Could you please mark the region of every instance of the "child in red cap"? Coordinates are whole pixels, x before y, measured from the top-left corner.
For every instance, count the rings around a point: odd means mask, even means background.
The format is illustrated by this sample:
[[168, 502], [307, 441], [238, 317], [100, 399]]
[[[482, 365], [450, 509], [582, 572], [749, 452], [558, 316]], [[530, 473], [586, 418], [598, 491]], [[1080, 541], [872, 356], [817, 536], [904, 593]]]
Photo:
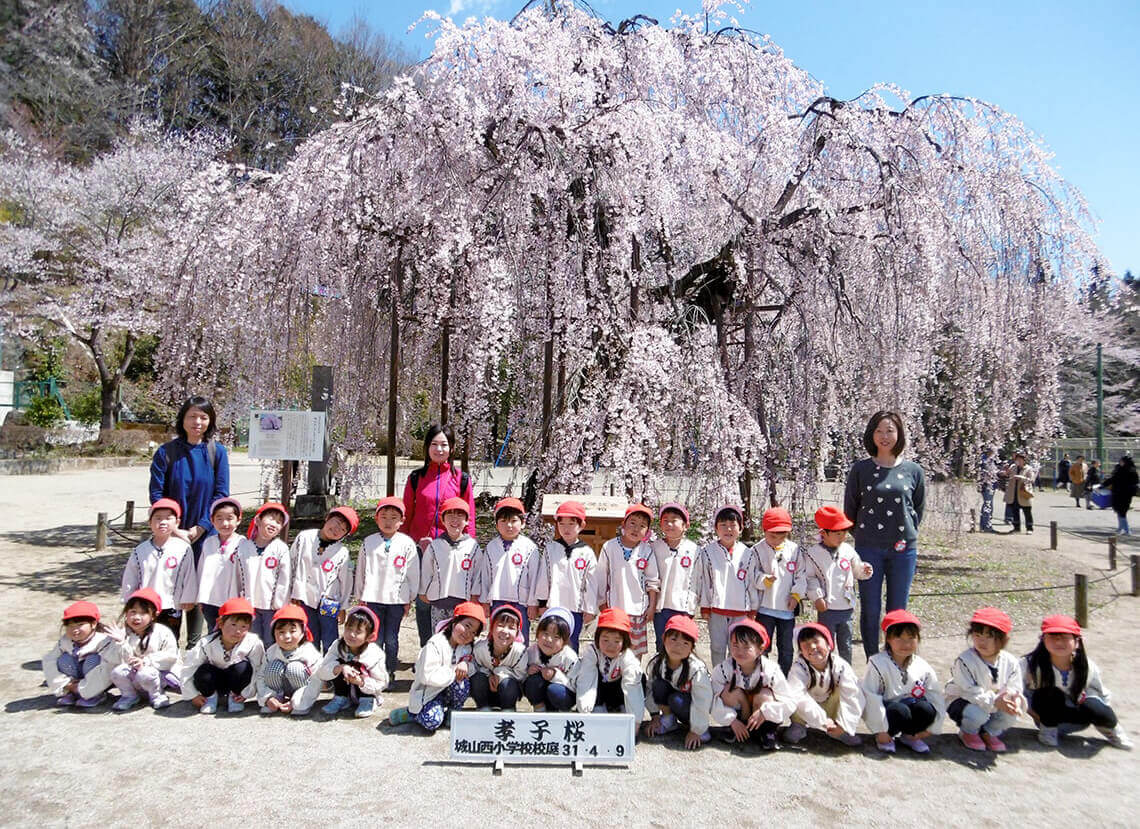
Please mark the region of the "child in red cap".
[[798, 700], [791, 724], [784, 732], [783, 739], [790, 743], [798, 743], [807, 735], [805, 726], [822, 730], [833, 738], [851, 746], [861, 745], [862, 741], [855, 733], [864, 710], [864, 696], [853, 667], [837, 653], [830, 630], [822, 623], [809, 623], [802, 626], [796, 636], [798, 653], [788, 674], [788, 686]]
[[330, 510], [319, 529], [309, 529], [298, 533], [292, 544], [290, 553], [294, 568], [291, 595], [292, 600], [302, 606], [307, 614], [309, 627], [322, 651], [326, 653], [338, 637], [338, 620], [344, 616], [344, 609], [351, 598], [353, 581], [351, 556], [343, 541], [354, 534], [359, 524], [358, 516], [351, 507], [338, 506]]
[[60, 706], [95, 707], [103, 701], [112, 682], [111, 671], [120, 660], [119, 644], [108, 627], [100, 622], [99, 610], [93, 602], [79, 601], [65, 608], [62, 617], [62, 634], [53, 648], [41, 659], [46, 683]]
[[347, 610], [343, 633], [327, 651], [301, 694], [294, 696], [293, 714], [299, 716], [307, 714], [317, 699], [324, 684], [332, 682], [334, 697], [320, 710], [327, 715], [334, 716], [355, 705], [354, 717], [369, 718], [381, 702], [380, 693], [388, 686], [384, 652], [377, 644], [379, 621], [373, 611], [362, 604]]
[[242, 515], [241, 503], [233, 497], [226, 496], [216, 500], [211, 504], [209, 518], [217, 533], [206, 536], [202, 543], [197, 566], [198, 583], [197, 600], [206, 624], [206, 629], [211, 630], [215, 627], [219, 608], [229, 598], [239, 594], [239, 580], [240, 560], [238, 549], [246, 537], [236, 531]]
[[509, 604], [517, 610], [521, 618], [521, 634], [524, 643], [529, 643], [530, 627], [528, 608], [541, 568], [541, 555], [535, 543], [521, 532], [525, 524], [524, 504], [518, 498], [503, 498], [495, 505], [494, 514], [497, 536], [490, 541], [483, 550], [479, 560], [477, 584], [473, 592], [479, 595], [484, 603], [490, 603], [492, 611], [505, 604]]
[[513, 604], [502, 604], [491, 612], [488, 637], [476, 642], [473, 648], [473, 660], [474, 672], [470, 677], [471, 693], [479, 710], [490, 710], [494, 707], [504, 710], [515, 710], [518, 701], [522, 694], [522, 686], [527, 674], [527, 647], [519, 633], [524, 619]]
[[583, 645], [572, 679], [577, 697], [574, 710], [584, 713], [614, 713], [622, 711], [633, 715], [635, 728], [640, 728], [645, 706], [643, 673], [640, 661], [632, 650], [630, 618], [620, 608], [608, 608], [601, 611], [597, 621], [595, 642]]
[[778, 749], [776, 738], [778, 726], [793, 713], [796, 702], [778, 665], [764, 655], [770, 646], [769, 634], [759, 622], [745, 618], [734, 623], [730, 631], [730, 655], [713, 670], [711, 678], [713, 700], [710, 716], [713, 735], [728, 742], [745, 742], [757, 737], [763, 750]]
[[294, 697], [306, 687], [321, 658], [321, 654], [313, 644], [313, 638], [304, 609], [296, 604], [288, 604], [275, 613], [271, 625], [274, 641], [267, 650], [263, 667], [257, 676], [257, 696], [262, 714], [292, 713]]
[[925, 754], [931, 751], [924, 738], [939, 732], [945, 713], [945, 701], [935, 671], [917, 652], [921, 637], [919, 620], [909, 611], [899, 609], [888, 612], [881, 622], [885, 642], [883, 650], [869, 659], [861, 687], [865, 696], [864, 718], [871, 732], [875, 734], [877, 748], [886, 753], [895, 753], [895, 736], [916, 753]]
[[765, 628], [776, 645], [779, 666], [786, 676], [795, 655], [792, 641], [795, 624], [795, 616], [800, 600], [808, 590], [803, 559], [797, 544], [789, 539], [792, 523], [790, 514], [783, 507], [774, 507], [765, 511], [762, 520], [764, 538], [753, 547], [758, 569], [756, 586], [758, 593], [757, 619]]
[[451, 619], [454, 609], [464, 601], [479, 602], [477, 565], [480, 558], [479, 544], [466, 532], [469, 520], [467, 500], [454, 496], [443, 503], [441, 517], [445, 532], [432, 540], [423, 556], [420, 575], [420, 598], [431, 605], [432, 629]]
[[146, 695], [155, 711], [170, 706], [170, 698], [163, 692], [166, 686], [179, 689], [178, 678], [182, 669], [181, 656], [176, 637], [169, 628], [156, 622], [162, 607], [158, 594], [150, 588], [141, 588], [128, 597], [121, 619], [124, 624], [124, 638], [121, 649], [121, 662], [111, 671], [111, 680], [120, 693], [120, 699], [111, 707], [117, 711], [126, 711], [138, 704], [141, 695]]
[[983, 607], [974, 612], [966, 634], [972, 645], [955, 660], [945, 691], [948, 714], [960, 728], [959, 739], [969, 750], [1003, 752], [1007, 748], [1000, 738], [1003, 732], [1015, 723], [1018, 714], [1027, 710], [1022, 690], [1023, 682], [1019, 660], [1004, 650], [1012, 625], [1010, 617], [997, 608]]
[[687, 509], [680, 503], [670, 502], [662, 506], [659, 515], [661, 536], [654, 541], [651, 548], [655, 557], [661, 585], [657, 611], [653, 617], [656, 651], [661, 654], [666, 623], [679, 613], [692, 618], [699, 613], [704, 592], [703, 582], [707, 569], [702, 566], [697, 545], [685, 536], [690, 523]]
[[1093, 724], [1110, 744], [1118, 748], [1131, 749], [1133, 744], [1110, 705], [1110, 694], [1103, 684], [1098, 666], [1088, 656], [1080, 625], [1069, 616], [1056, 615], [1045, 618], [1041, 625], [1041, 637], [1035, 649], [1021, 659], [1021, 668], [1030, 715], [1039, 726], [1038, 740], [1044, 745], [1056, 747], [1061, 736], [1079, 731]]
[[130, 595], [140, 588], [151, 587], [163, 602], [158, 621], [167, 626], [178, 636], [181, 628], [182, 611], [192, 609], [197, 601], [197, 575], [193, 552], [189, 544], [175, 535], [181, 514], [179, 502], [163, 497], [150, 506], [148, 520], [152, 535], [133, 550], [124, 568], [121, 583], [121, 600], [125, 603]]
[[597, 596], [594, 575], [597, 565], [597, 557], [589, 545], [580, 539], [579, 535], [586, 522], [586, 508], [579, 501], [567, 500], [556, 508], [554, 539], [545, 546], [530, 601], [530, 615], [537, 615], [539, 602], [546, 602], [548, 607], [563, 607], [571, 616], [569, 646], [576, 651], [579, 646], [579, 638], [582, 627], [592, 621], [597, 612]]
[[229, 713], [242, 712], [246, 700], [255, 696], [255, 678], [260, 671], [264, 662], [265, 650], [261, 640], [250, 630], [254, 615], [254, 608], [246, 598], [230, 598], [221, 606], [215, 630], [198, 641], [188, 655], [183, 668], [182, 681], [183, 695], [190, 698], [203, 714], [212, 714], [218, 710], [219, 697], [225, 697]]
[[411, 537], [399, 531], [404, 515], [404, 504], [402, 499], [392, 496], [379, 500], [375, 512], [377, 532], [365, 537], [356, 567], [353, 594], [376, 614], [380, 624], [379, 641], [383, 643], [389, 686], [394, 680], [398, 665], [399, 635], [400, 626], [419, 590], [420, 578], [420, 562], [419, 551]]
[[838, 507], [827, 505], [816, 511], [815, 521], [820, 533], [820, 542], [811, 546], [802, 553], [806, 574], [806, 598], [813, 602], [818, 614], [818, 621], [830, 631], [840, 657], [849, 664], [852, 658], [852, 624], [856, 594], [855, 581], [870, 578], [873, 573], [873, 566], [863, 562], [853, 547], [845, 541], [848, 529], [854, 525]]
[[619, 536], [604, 543], [598, 558], [598, 565], [594, 575], [599, 609], [618, 608], [628, 615], [631, 626], [632, 650], [638, 657], [647, 653], [647, 623], [655, 612], [660, 583], [656, 559], [646, 539], [653, 516], [652, 510], [641, 504], [633, 504], [627, 508]]
[[252, 631], [264, 642], [273, 642], [272, 619], [276, 611], [290, 601], [292, 586], [292, 560], [288, 546], [281, 536], [289, 525], [289, 516], [283, 504], [268, 501], [258, 509], [248, 531], [248, 538], [239, 545], [238, 591], [236, 595], [248, 599], [255, 610]]
[[645, 704], [652, 717], [644, 730], [648, 737], [667, 733], [683, 726], [687, 728], [685, 747], [693, 751], [710, 739], [709, 720], [713, 697], [709, 670], [694, 652], [699, 636], [698, 624], [686, 614], [676, 614], [666, 622], [660, 651], [651, 658], [646, 668], [646, 674], [650, 684]]
[[757, 607], [757, 560], [753, 550], [738, 540], [743, 528], [743, 513], [738, 507], [727, 505], [715, 511], [713, 524], [716, 538], [705, 546], [701, 552], [702, 564], [705, 574], [703, 580], [702, 614], [708, 622], [712, 663], [718, 666], [725, 658], [729, 647], [730, 629], [739, 620], [752, 617]]

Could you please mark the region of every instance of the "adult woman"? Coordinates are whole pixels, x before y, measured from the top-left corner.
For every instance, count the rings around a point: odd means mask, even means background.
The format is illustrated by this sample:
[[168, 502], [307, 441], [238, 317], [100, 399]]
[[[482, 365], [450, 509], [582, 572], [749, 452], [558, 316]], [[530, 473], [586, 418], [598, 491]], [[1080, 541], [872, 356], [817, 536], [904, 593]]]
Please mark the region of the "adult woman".
[[1138, 480], [1138, 474], [1133, 459], [1126, 454], [1120, 460], [1103, 484], [1111, 489], [1111, 504], [1118, 517], [1118, 534], [1131, 535], [1127, 519], [1127, 513], [1130, 507], [1132, 499], [1137, 492]]
[[[182, 518], [176, 534], [192, 546], [196, 564], [205, 536], [215, 532], [210, 520], [209, 507], [216, 499], [230, 495], [228, 456], [224, 447], [213, 440], [216, 429], [216, 414], [211, 402], [203, 396], [192, 396], [182, 405], [174, 422], [177, 437], [159, 447], [154, 456], [150, 469], [149, 495], [151, 504], [163, 497], [175, 499], [182, 507]], [[187, 627], [188, 647], [204, 634], [204, 620], [198, 608], [188, 612]]]
[[860, 595], [860, 627], [864, 650], [868, 658], [879, 650], [879, 635], [883, 584], [885, 579], [887, 611], [906, 608], [916, 567], [918, 528], [923, 516], [925, 493], [924, 473], [918, 463], [899, 459], [907, 444], [901, 416], [894, 412], [878, 411], [869, 419], [862, 441], [869, 457], [854, 463], [847, 478], [843, 511], [854, 524], [853, 539], [855, 547], [863, 561], [872, 564], [873, 576], [858, 582]]
[[[464, 497], [468, 503], [470, 520], [467, 529], [468, 535], [475, 536], [475, 512], [473, 492], [469, 477], [455, 468], [450, 459], [455, 442], [454, 434], [450, 426], [436, 423], [429, 427], [424, 439], [424, 464], [409, 475], [404, 491], [405, 517], [401, 531], [417, 541], [422, 554], [433, 539], [444, 532], [440, 512], [443, 502], [452, 497]], [[431, 637], [430, 606], [416, 598], [416, 617], [421, 648]]]
[[1032, 501], [1035, 494], [1034, 485], [1037, 475], [1037, 467], [1027, 463], [1027, 457], [1024, 452], [1016, 451], [1013, 457], [1013, 464], [1008, 467], [1004, 497], [1007, 508], [1011, 508], [1010, 514], [1014, 533], [1019, 532], [1021, 527], [1021, 516], [1024, 512], [1027, 535], [1033, 533]]

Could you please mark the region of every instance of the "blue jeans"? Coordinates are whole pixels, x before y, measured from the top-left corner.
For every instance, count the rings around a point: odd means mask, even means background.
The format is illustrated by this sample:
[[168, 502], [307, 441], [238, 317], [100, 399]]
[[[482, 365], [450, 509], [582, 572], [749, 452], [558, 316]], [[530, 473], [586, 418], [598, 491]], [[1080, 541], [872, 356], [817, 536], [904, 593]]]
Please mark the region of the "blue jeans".
[[404, 613], [404, 605], [389, 605], [371, 602], [366, 602], [367, 606], [377, 615], [380, 623], [378, 638], [382, 643], [385, 652], [386, 668], [389, 673], [393, 673], [397, 670], [398, 664], [399, 633]]
[[508, 601], [498, 600], [491, 603], [491, 611], [492, 615], [497, 608], [508, 605], [516, 609], [521, 614], [522, 620], [522, 624], [520, 630], [524, 644], [529, 644], [529, 639], [530, 627], [528, 613], [528, 609], [526, 605]]
[[657, 652], [663, 652], [663, 638], [665, 627], [669, 620], [675, 616], [682, 615], [691, 616], [678, 610], [663, 608], [655, 613], [653, 621], [655, 636], [655, 646]]
[[477, 672], [470, 677], [470, 693], [478, 708], [498, 707], [504, 710], [514, 710], [519, 699], [522, 695], [522, 688], [519, 682], [512, 677], [500, 679], [497, 692], [490, 689], [489, 675], [481, 672]]
[[690, 712], [692, 700], [691, 694], [676, 690], [667, 682], [660, 678], [655, 678], [652, 683], [651, 691], [653, 699], [658, 706], [667, 706], [678, 722], [686, 725], [690, 724]]
[[583, 613], [579, 612], [570, 612], [574, 622], [571, 632], [570, 643], [572, 648], [577, 652], [579, 648], [579, 639], [583, 626]]
[[992, 531], [994, 488], [988, 485], [983, 485], [981, 490], [982, 500], [982, 504], [980, 514], [979, 529], [984, 532]]
[[255, 608], [255, 614], [251, 624], [250, 630], [258, 636], [261, 640], [267, 650], [275, 641], [272, 631], [272, 618], [276, 611], [272, 609], [265, 609]]
[[828, 609], [818, 613], [818, 621], [828, 629], [832, 634], [836, 649], [841, 657], [850, 664], [852, 660], [852, 627], [853, 609], [839, 610]]
[[541, 674], [532, 674], [525, 679], [524, 686], [524, 692], [526, 697], [533, 705], [544, 704], [549, 711], [570, 711], [574, 705], [576, 696], [573, 690], [562, 684], [548, 682], [542, 678]]
[[318, 645], [321, 651], [326, 653], [334, 646], [339, 634], [337, 615], [328, 616], [320, 614], [319, 610], [304, 604], [302, 606], [308, 618], [308, 625], [314, 637], [314, 643]]
[[[794, 659], [793, 646], [793, 635], [795, 624], [795, 618], [779, 618], [759, 611], [756, 618], [763, 626], [768, 633], [771, 644], [778, 650], [777, 662], [782, 672], [787, 675]], [[768, 652], [770, 657], [771, 647]]]
[[886, 584], [886, 610], [906, 609], [910, 588], [915, 574], [918, 550], [912, 546], [900, 552], [871, 548], [856, 548], [863, 562], [871, 564], [874, 569], [872, 576], [865, 580], [858, 581], [860, 600], [860, 627], [865, 655], [868, 659], [879, 650], [880, 622], [883, 613], [882, 598], [884, 579]]

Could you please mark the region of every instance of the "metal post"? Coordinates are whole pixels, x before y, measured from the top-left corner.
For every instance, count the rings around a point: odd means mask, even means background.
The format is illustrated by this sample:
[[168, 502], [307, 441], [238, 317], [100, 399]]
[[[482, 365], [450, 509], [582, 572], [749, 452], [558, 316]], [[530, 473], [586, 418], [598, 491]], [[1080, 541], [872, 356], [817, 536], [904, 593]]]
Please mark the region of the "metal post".
[[1132, 589], [1132, 596], [1140, 596], [1140, 555], [1130, 555]]
[[1075, 618], [1079, 625], [1083, 628], [1088, 626], [1088, 580], [1087, 575], [1079, 573], [1075, 575]]
[[95, 551], [105, 551], [107, 544], [107, 512], [99, 512], [97, 515], [97, 521], [95, 547]]
[[1113, 571], [1117, 570], [1117, 543], [1115, 535], [1108, 538], [1108, 551], [1109, 569]]
[[1050, 521], [1050, 550], [1058, 550], [1058, 525], [1056, 521]]
[[134, 529], [134, 508], [135, 502], [132, 500], [127, 500], [126, 502], [124, 522], [124, 529], [129, 531]]

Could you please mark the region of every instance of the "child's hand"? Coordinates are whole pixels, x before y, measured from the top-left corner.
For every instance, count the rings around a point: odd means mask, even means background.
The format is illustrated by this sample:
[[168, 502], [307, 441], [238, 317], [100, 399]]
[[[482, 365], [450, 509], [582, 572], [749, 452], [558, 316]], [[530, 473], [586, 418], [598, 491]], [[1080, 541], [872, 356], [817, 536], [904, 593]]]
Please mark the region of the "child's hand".
[[232, 696], [233, 700], [241, 703], [245, 703], [245, 697], [237, 693], [233, 693]]
[[874, 569], [872, 565], [868, 563], [864, 563], [862, 568], [863, 578], [869, 578], [874, 574]]
[[430, 604], [429, 600], [426, 594], [419, 594], [418, 599], [426, 604]]
[[828, 720], [825, 726], [825, 731], [831, 736], [837, 738], [841, 737], [845, 733], [844, 729], [837, 724], [833, 720]]
[[206, 698], [203, 694], [199, 694], [193, 697], [191, 701], [194, 706], [199, 708], [206, 702]]
[[583, 613], [583, 626], [584, 626], [592, 622], [596, 618], [595, 614], [589, 613]]
[[128, 661], [128, 666], [133, 669], [136, 670], [140, 669], [144, 666], [144, 662], [142, 658], [137, 656], [132, 656]]
[[491, 674], [488, 681], [488, 685], [491, 692], [497, 692], [500, 682], [500, 677], [495, 674]]
[[332, 669], [333, 676], [341, 675], [347, 668], [347, 666], [337, 665]]
[[278, 712], [282, 710], [283, 703], [275, 697], [270, 697], [267, 702], [265, 706], [274, 712]]
[[661, 731], [661, 714], [652, 714], [650, 721], [645, 723], [644, 730], [645, 734], [650, 737], [657, 736]]
[[527, 671], [527, 675], [531, 676], [536, 674], [543, 670], [538, 664], [532, 664], [528, 666]]
[[411, 607], [411, 603], [409, 602], [404, 605], [404, 615], [406, 616], [410, 611]]
[[756, 730], [764, 723], [765, 718], [758, 706], [748, 718], [747, 727], [750, 732]]
[[541, 669], [543, 679], [549, 682], [554, 680], [555, 675], [555, 669], [549, 667], [545, 667]]
[[732, 721], [731, 727], [734, 737], [737, 742], [744, 742], [748, 740], [750, 735], [750, 731], [747, 725], [738, 719]]
[[702, 743], [700, 735], [693, 731], [689, 731], [686, 735], [685, 740], [685, 747], [689, 750], [696, 750], [700, 748]]
[[469, 673], [467, 663], [461, 662], [456, 664], [454, 673], [456, 681], [461, 681], [467, 678]]
[[291, 713], [293, 710], [293, 704], [291, 700], [286, 700], [279, 703], [279, 707], [278, 710], [282, 713]]
[[1018, 711], [1018, 695], [1015, 691], [1011, 693], [1003, 691], [995, 700], [995, 707], [1001, 712], [1012, 715], [1016, 715]]
[[342, 667], [341, 675], [345, 682], [359, 686], [361, 682], [361, 674], [357, 669], [348, 665]]
[[708, 609], [702, 609], [700, 613], [701, 616], [706, 622], [711, 619], [711, 611]]
[[820, 598], [815, 600], [814, 605], [815, 609], [819, 612], [823, 612], [827, 610], [828, 606], [825, 599]]
[[179, 605], [180, 609], [184, 611], [188, 611], [192, 610], [196, 607], [196, 603], [183, 603]]
[[932, 733], [930, 730], [924, 730], [914, 735], [915, 738], [920, 739], [925, 739], [930, 737]]
[[304, 608], [304, 602], [299, 599], [292, 599], [291, 604]]
[[766, 573], [763, 577], [763, 582], [765, 586], [769, 588], [773, 586], [776, 580], [775, 575]]
[[799, 604], [799, 599], [793, 596], [789, 596], [787, 603], [787, 609], [792, 611], [796, 610]]
[[347, 614], [347, 609], [340, 609], [337, 614], [337, 620], [338, 624], [343, 625], [345, 622]]
[[528, 613], [528, 618], [531, 620], [539, 618], [539, 609], [537, 605], [531, 605], [527, 607]]
[[64, 688], [64, 692], [67, 693], [78, 694], [78, 680], [72, 679]]

